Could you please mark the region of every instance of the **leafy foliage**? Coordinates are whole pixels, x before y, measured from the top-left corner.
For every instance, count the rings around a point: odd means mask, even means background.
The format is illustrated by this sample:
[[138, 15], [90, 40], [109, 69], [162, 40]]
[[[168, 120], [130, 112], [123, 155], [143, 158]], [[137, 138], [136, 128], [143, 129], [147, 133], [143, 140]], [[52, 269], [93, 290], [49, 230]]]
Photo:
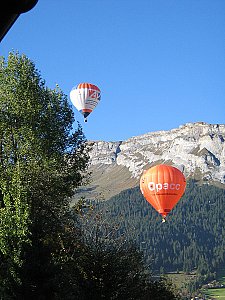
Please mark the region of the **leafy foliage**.
[[[41, 286], [37, 284], [37, 275], [43, 284], [50, 271], [45, 264], [53, 266], [51, 262], [54, 251], [57, 247], [61, 248], [60, 233], [64, 233], [64, 226], [67, 220], [64, 216], [69, 206], [69, 197], [73, 195], [74, 189], [84, 181], [85, 177], [84, 173], [88, 162], [88, 154], [83, 133], [80, 126], [74, 131], [72, 126], [74, 121], [73, 113], [67, 99], [58, 86], [53, 90], [47, 88], [33, 62], [24, 55], [9, 53], [8, 62], [1, 56], [0, 61], [0, 187], [1, 194], [0, 205], [0, 255], [1, 259], [0, 278], [0, 289], [3, 295], [14, 292], [18, 293], [16, 287], [23, 289], [23, 285], [30, 285], [30, 291], [41, 290]], [[52, 289], [49, 285], [48, 290]]]

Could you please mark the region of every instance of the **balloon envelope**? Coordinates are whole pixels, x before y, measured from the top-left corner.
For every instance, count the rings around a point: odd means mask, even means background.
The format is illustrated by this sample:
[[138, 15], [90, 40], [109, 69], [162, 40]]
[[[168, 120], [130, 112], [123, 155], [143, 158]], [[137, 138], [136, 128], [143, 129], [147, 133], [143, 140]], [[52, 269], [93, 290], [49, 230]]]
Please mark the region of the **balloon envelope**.
[[78, 111], [83, 114], [84, 118], [85, 122], [87, 117], [91, 112], [92, 112], [99, 102], [101, 98], [101, 92], [99, 88], [95, 85], [90, 83], [81, 83], [79, 84], [70, 91], [70, 97], [71, 101]]
[[148, 202], [165, 218], [169, 212], [170, 212], [180, 199], [184, 193], [186, 186], [186, 181], [184, 176], [182, 172], [176, 168], [172, 166], [166, 165], [161, 164], [153, 167], [143, 172], [140, 181], [140, 188], [143, 195]]

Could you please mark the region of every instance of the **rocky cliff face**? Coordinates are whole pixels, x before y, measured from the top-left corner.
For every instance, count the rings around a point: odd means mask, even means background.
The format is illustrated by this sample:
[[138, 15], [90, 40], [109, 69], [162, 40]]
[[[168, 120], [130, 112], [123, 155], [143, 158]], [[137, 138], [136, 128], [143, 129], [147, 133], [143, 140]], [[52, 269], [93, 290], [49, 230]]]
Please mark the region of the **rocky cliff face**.
[[[106, 142], [100, 141], [92, 142], [92, 149], [90, 156], [91, 169], [94, 175], [98, 169], [97, 184], [94, 180], [95, 188], [102, 186], [105, 193], [107, 189], [107, 184], [114, 190], [112, 174], [117, 181], [126, 180], [130, 185], [126, 186], [126, 183], [119, 191], [126, 188], [137, 185], [143, 170], [148, 168], [153, 165], [160, 163], [167, 163], [179, 167], [184, 167], [184, 173], [186, 177], [197, 177], [202, 180], [208, 182], [217, 182], [221, 184], [225, 184], [225, 124], [209, 124], [202, 122], [197, 123], [189, 123], [182, 125], [178, 128], [167, 131], [162, 131], [152, 132], [123, 141], [119, 142]], [[121, 178], [119, 176], [122, 169]], [[116, 172], [112, 173], [114, 168]], [[108, 197], [113, 195], [109, 193]], [[99, 173], [100, 169], [103, 172]]]
[[93, 148], [90, 154], [92, 166], [99, 164], [108, 165], [115, 164], [126, 167], [130, 172], [132, 177], [138, 177], [142, 174], [143, 169], [150, 165], [156, 164], [157, 162], [168, 163], [179, 166], [184, 164], [185, 170], [185, 174], [189, 176], [199, 171], [205, 179], [218, 181], [225, 184], [225, 125], [200, 123], [190, 123], [180, 126], [179, 128], [168, 131], [160, 131], [148, 133], [140, 136], [134, 137], [122, 142], [93, 142]]

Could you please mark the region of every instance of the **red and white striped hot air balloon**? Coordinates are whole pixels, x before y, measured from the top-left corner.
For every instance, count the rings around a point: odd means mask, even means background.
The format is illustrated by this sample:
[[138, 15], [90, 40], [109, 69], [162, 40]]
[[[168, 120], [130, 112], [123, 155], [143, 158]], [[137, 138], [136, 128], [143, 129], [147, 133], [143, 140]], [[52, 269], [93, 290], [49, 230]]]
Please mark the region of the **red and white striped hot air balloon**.
[[84, 118], [84, 121], [87, 122], [87, 118], [90, 113], [92, 112], [99, 102], [101, 98], [101, 92], [99, 88], [95, 85], [90, 83], [81, 83], [79, 84], [70, 91], [70, 97], [71, 101], [78, 111], [83, 114]]

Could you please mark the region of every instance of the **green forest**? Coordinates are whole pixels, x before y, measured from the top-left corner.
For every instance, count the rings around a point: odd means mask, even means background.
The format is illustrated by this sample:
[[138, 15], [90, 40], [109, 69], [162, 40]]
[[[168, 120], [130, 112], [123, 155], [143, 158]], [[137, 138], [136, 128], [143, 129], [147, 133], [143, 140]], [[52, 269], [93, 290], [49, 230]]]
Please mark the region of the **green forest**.
[[161, 217], [143, 197], [138, 187], [124, 191], [105, 202], [98, 203], [96, 206], [102, 213], [107, 214], [107, 219], [118, 226], [118, 235], [124, 234], [126, 238], [135, 241], [137, 245], [143, 253], [146, 262], [156, 274], [183, 271], [187, 273], [195, 271], [202, 276], [202, 281], [215, 278], [217, 273], [224, 264], [225, 260], [225, 227], [224, 223], [225, 217], [225, 190], [212, 185], [198, 185], [196, 181], [190, 180], [187, 184], [186, 192], [182, 198], [168, 216], [165, 223], [161, 223]]

